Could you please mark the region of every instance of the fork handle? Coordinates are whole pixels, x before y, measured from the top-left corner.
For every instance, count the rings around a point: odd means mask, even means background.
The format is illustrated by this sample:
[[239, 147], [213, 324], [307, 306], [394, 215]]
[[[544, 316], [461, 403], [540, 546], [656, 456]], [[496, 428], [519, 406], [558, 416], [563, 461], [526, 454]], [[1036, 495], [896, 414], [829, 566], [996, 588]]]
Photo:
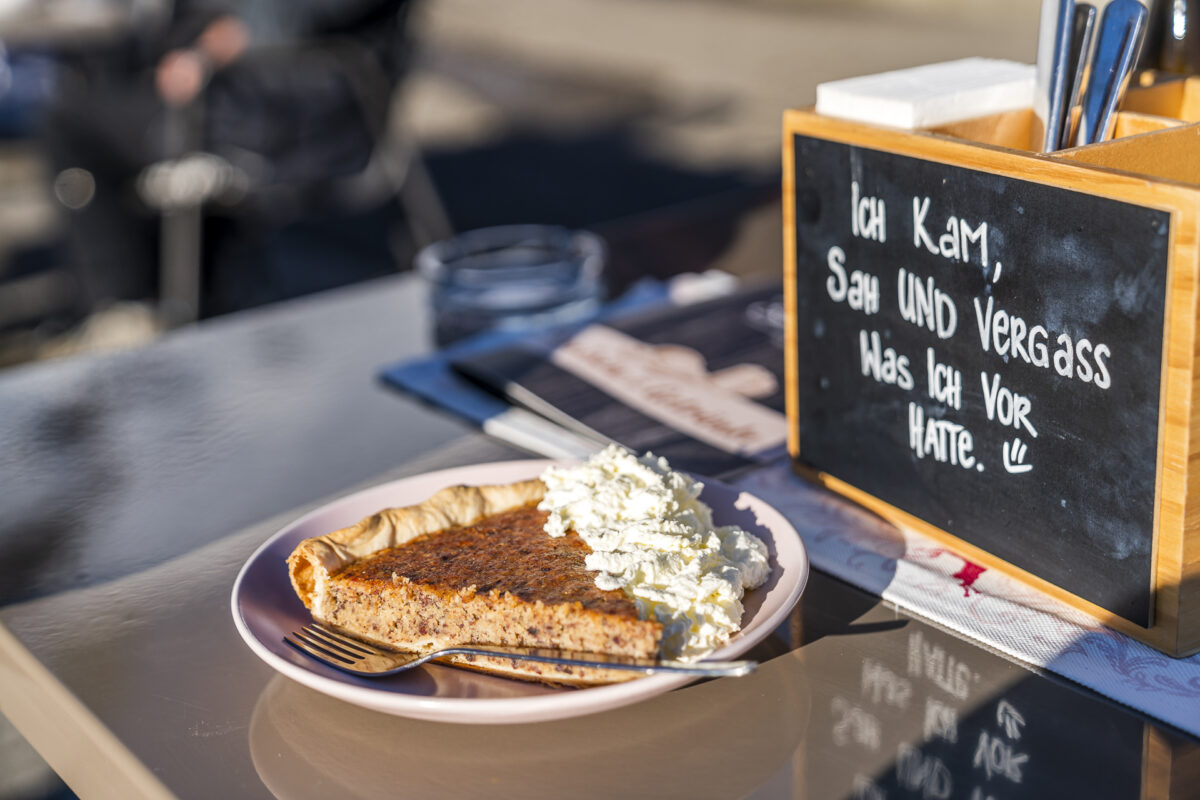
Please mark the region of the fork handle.
[[742, 676], [754, 671], [757, 666], [755, 661], [686, 662], [674, 660], [647, 659], [624, 656], [517, 646], [455, 646], [439, 650], [430, 657], [439, 658], [455, 655], [468, 655], [513, 658], [558, 665], [636, 671], [648, 673], [670, 673], [685, 674], [702, 677]]

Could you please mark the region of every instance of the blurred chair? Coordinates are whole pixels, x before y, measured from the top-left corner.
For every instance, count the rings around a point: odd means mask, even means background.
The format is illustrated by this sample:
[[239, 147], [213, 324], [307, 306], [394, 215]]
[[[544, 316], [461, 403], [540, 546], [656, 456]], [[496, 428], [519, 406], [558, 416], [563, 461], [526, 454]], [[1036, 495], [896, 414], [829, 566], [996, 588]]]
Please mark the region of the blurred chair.
[[8, 0], [0, 3], [0, 333], [5, 334], [4, 358], [21, 360], [26, 350], [75, 323], [86, 309], [76, 271], [59, 257], [57, 241], [62, 232], [61, 206], [88, 202], [96, 187], [89, 172], [76, 170], [57, 177], [48, 172], [40, 136], [42, 122], [58, 88], [60, 55], [106, 44], [135, 24], [146, 24], [159, 0], [95, 0], [44, 2], [33, 0]]
[[33, 325], [72, 309], [75, 301], [74, 282], [68, 270], [55, 266], [44, 253], [56, 232], [56, 217], [44, 170], [30, 139], [34, 125], [32, 121], [51, 90], [54, 69], [46, 58], [14, 58], [0, 40], [0, 332], [19, 326]]

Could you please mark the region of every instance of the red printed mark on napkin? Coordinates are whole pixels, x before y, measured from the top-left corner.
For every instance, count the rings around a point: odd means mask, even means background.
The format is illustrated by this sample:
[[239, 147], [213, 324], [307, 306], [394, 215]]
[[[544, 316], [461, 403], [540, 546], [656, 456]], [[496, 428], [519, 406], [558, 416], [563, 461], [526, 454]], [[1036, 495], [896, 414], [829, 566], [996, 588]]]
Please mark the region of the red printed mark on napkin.
[[[963, 559], [964, 565], [960, 570], [952, 575], [952, 577], [959, 580], [960, 585], [964, 591], [964, 597], [969, 597], [972, 589], [975, 582], [982, 573], [986, 571], [986, 568], [972, 562]], [[978, 595], [979, 590], [975, 589]]]

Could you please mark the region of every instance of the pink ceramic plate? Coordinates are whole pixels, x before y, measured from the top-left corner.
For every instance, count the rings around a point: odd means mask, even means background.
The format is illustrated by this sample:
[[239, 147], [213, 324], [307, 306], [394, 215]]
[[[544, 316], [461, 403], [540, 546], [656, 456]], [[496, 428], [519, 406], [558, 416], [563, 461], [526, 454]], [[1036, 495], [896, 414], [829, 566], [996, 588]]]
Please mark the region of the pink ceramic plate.
[[[484, 464], [429, 473], [387, 483], [335, 501], [290, 524], [269, 539], [245, 563], [234, 584], [231, 601], [233, 617], [239, 633], [257, 655], [279, 672], [317, 691], [377, 711], [414, 718], [457, 723], [519, 723], [573, 717], [630, 704], [689, 683], [687, 676], [653, 675], [620, 684], [581, 689], [560, 689], [436, 665], [381, 679], [359, 679], [310, 660], [283, 643], [282, 636], [312, 621], [291, 588], [284, 561], [299, 541], [345, 527], [385, 507], [417, 504], [444, 486], [498, 484], [537, 477], [552, 461], [533, 460]], [[743, 629], [711, 658], [728, 659], [740, 656], [771, 633], [797, 604], [807, 580], [810, 564], [802, 541], [784, 516], [756, 496], [707, 480], [701, 498], [712, 507], [716, 524], [738, 524], [763, 539], [770, 549], [772, 571], [765, 585], [746, 594]]]

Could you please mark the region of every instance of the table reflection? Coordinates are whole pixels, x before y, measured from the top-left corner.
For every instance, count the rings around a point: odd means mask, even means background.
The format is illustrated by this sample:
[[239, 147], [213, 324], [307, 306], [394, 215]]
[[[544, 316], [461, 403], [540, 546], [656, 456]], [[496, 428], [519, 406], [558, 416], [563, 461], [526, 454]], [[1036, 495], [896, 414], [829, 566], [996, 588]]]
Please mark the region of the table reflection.
[[820, 606], [807, 595], [799, 619], [803, 626], [802, 662], [814, 689], [811, 728], [805, 740], [808, 764], [821, 766], [804, 772], [798, 797], [900, 798], [994, 800], [1006, 798], [1079, 797], [1129, 798], [1194, 796], [1195, 784], [1187, 779], [1200, 765], [1200, 745], [1098, 696], [1080, 691], [1061, 679], [1036, 673], [942, 630], [879, 603], [854, 617], [870, 600], [857, 590], [814, 572]]
[[800, 746], [809, 723], [810, 691], [804, 668], [794, 652], [769, 659], [751, 676], [704, 682], [612, 711], [534, 725], [458, 725], [414, 720], [368, 711], [326, 696], [278, 676], [270, 681], [255, 706], [250, 728], [250, 751], [261, 780], [280, 799], [328, 798], [333, 790], [351, 797], [392, 796], [402, 787], [404, 797], [509, 797], [536, 798], [641, 796], [743, 797], [780, 772]]
[[[799, 607], [784, 626], [749, 654], [762, 664], [752, 676], [700, 683], [611, 711], [538, 724], [466, 725], [414, 720], [365, 710], [275, 676], [257, 699], [250, 727], [250, 754], [265, 787], [279, 798], [372, 797], [401, 793], [406, 797], [478, 796], [536, 798], [580, 797], [898, 798], [990, 800], [1077, 797], [1132, 798], [1193, 796], [1200, 755], [1197, 742], [1056, 678], [1037, 673], [880, 602], [873, 596], [815, 572]], [[450, 676], [465, 673], [435, 666]]]

